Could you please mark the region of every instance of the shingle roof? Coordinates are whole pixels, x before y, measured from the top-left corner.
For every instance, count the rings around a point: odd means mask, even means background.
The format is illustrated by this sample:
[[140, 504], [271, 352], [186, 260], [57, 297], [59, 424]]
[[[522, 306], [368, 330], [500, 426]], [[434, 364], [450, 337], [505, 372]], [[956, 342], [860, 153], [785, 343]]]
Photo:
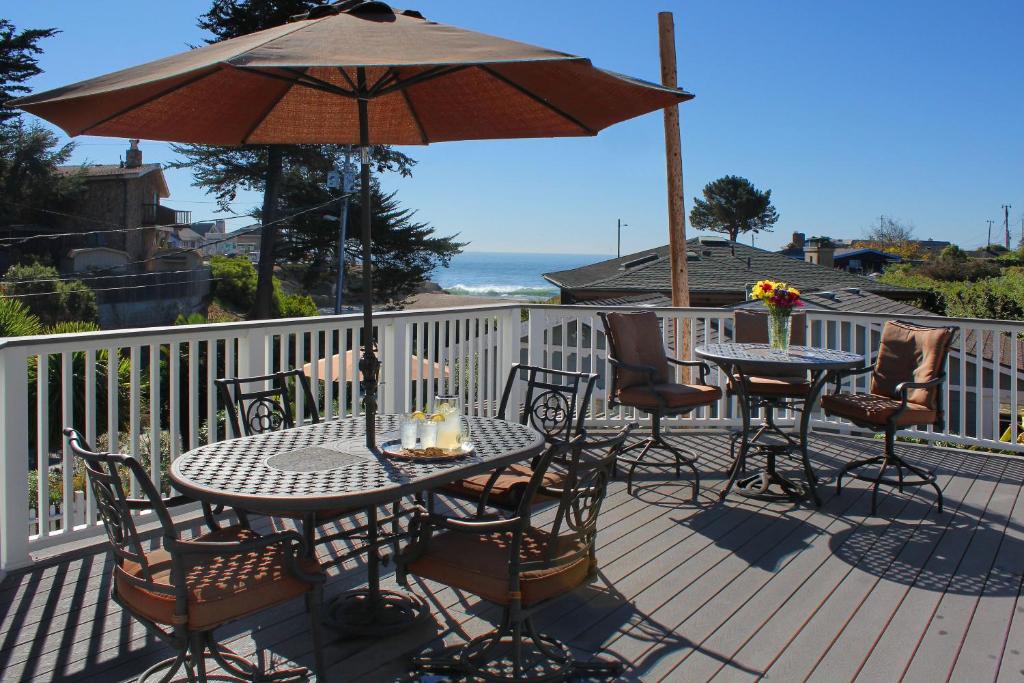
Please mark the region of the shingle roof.
[[103, 164], [60, 166], [56, 170], [63, 175], [75, 175], [81, 173], [88, 179], [138, 178], [153, 172], [160, 172], [159, 180], [161, 184], [161, 198], [169, 198], [169, 191], [163, 175], [161, 163], [145, 164], [134, 167], [129, 167], [118, 164]]
[[[814, 292], [802, 292], [801, 297], [805, 303], [806, 310], [821, 310], [854, 313], [875, 313], [896, 316], [935, 316], [935, 314], [904, 302], [896, 301], [861, 289], [851, 288], [842, 290]], [[731, 308], [762, 308], [763, 304], [758, 301], [746, 301]]]
[[[742, 293], [752, 284], [761, 279], [783, 280], [805, 291], [834, 290], [853, 287], [876, 293], [911, 291], [882, 283], [870, 278], [801, 261], [777, 253], [722, 239], [694, 238], [686, 243], [691, 256], [688, 262], [688, 272], [691, 292]], [[653, 292], [669, 292], [671, 276], [668, 245], [575, 269], [544, 274], [547, 280], [564, 289]]]

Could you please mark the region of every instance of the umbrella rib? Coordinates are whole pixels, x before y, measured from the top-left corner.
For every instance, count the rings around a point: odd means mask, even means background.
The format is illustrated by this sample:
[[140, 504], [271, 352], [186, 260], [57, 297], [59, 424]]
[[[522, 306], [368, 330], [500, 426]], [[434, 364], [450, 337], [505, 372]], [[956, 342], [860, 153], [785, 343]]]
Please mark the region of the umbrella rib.
[[184, 82], [165, 89], [149, 97], [137, 102], [95, 122], [73, 134], [76, 135], [87, 134], [87, 132], [110, 121], [134, 110], [140, 108], [181, 88], [187, 87], [219, 71], [219, 69], [213, 68], [208, 71], [197, 75], [189, 79]]
[[402, 88], [401, 93], [413, 120], [416, 126], [423, 144], [429, 144], [429, 140], [423, 127], [422, 122], [411, 101], [408, 90]]
[[249, 139], [270, 114], [291, 91], [295, 84], [294, 82], [288, 84], [277, 97], [273, 98], [272, 102], [267, 106], [261, 116], [257, 117], [254, 123], [245, 133], [241, 138], [241, 144], [249, 144]]
[[452, 74], [476, 65], [468, 64], [462, 64], [458, 65], [450, 65], [434, 67], [422, 72], [403, 81], [399, 81], [382, 89], [373, 95], [376, 97], [384, 96], [398, 90], [404, 89], [423, 82]]
[[387, 72], [372, 86], [368, 89], [371, 96], [375, 95], [379, 89], [398, 79], [397, 73], [393, 68], [389, 68]]
[[298, 74], [298, 77], [289, 77], [269, 71], [258, 69], [248, 69], [247, 67], [244, 71], [272, 79], [281, 80], [293, 84], [298, 84], [310, 88], [346, 97], [352, 99], [356, 98], [356, 93], [348, 91], [326, 81], [321, 80], [302, 72], [298, 72], [293, 69], [286, 69], [289, 73]]
[[486, 65], [479, 65], [480, 69], [538, 103], [544, 106], [556, 114], [577, 126], [589, 135], [597, 135], [596, 131], [592, 129], [570, 114], [561, 109], [542, 97], [498, 72]]
[[339, 66], [338, 70], [349, 85], [353, 93], [358, 93], [359, 89], [356, 83], [352, 79], [346, 71], [345, 67]]

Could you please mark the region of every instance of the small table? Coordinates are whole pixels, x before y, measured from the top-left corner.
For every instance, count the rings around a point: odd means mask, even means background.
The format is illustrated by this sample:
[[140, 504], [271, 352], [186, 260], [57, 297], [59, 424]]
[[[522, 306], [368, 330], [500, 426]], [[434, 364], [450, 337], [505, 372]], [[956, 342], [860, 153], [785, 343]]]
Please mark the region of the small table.
[[[862, 354], [803, 346], [791, 346], [787, 351], [773, 350], [766, 344], [742, 343], [712, 343], [699, 346], [694, 350], [695, 355], [716, 364], [730, 377], [734, 377], [743, 423], [740, 439], [740, 451], [734, 462], [728, 483], [719, 496], [725, 498], [735, 483], [739, 493], [750, 496], [773, 498], [801, 498], [808, 493], [818, 506], [821, 502], [816, 491], [816, 479], [809, 461], [807, 439], [811, 413], [830, 375], [837, 370], [859, 367], [864, 361]], [[745, 377], [761, 374], [792, 376], [810, 372], [812, 381], [810, 391], [803, 400], [798, 443], [794, 444], [788, 436], [783, 433], [784, 442], [774, 444], [754, 444], [749, 436], [751, 418]], [[806, 488], [782, 476], [776, 469], [776, 457], [795, 449], [800, 451], [804, 472], [807, 482]], [[744, 469], [748, 452], [755, 445], [766, 455], [766, 465], [763, 471], [736, 482], [738, 473]], [[772, 493], [772, 486], [778, 487], [782, 494]]]
[[[210, 444], [187, 452], [173, 462], [169, 475], [176, 490], [204, 502], [247, 510], [307, 512], [335, 509], [367, 510], [368, 581], [366, 590], [347, 593], [328, 605], [333, 624], [348, 634], [385, 635], [406, 629], [427, 613], [425, 602], [405, 591], [383, 591], [380, 586], [376, 506], [533, 457], [543, 449], [544, 436], [530, 427], [494, 418], [467, 417], [475, 448], [471, 455], [452, 461], [429, 463], [394, 461], [365, 445], [365, 419], [361, 415]], [[400, 415], [376, 415], [376, 429], [381, 441], [398, 428]]]

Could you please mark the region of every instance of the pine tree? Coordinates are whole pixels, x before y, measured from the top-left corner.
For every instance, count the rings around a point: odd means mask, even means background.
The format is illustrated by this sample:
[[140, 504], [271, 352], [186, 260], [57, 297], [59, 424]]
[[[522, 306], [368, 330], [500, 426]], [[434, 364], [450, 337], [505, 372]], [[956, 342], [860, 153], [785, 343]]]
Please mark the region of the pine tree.
[[771, 190], [760, 191], [747, 179], [729, 174], [707, 184], [703, 191], [704, 199], [695, 196], [690, 218], [692, 226], [697, 229], [728, 234], [730, 240], [736, 241], [740, 233], [769, 231], [780, 217], [771, 203]]

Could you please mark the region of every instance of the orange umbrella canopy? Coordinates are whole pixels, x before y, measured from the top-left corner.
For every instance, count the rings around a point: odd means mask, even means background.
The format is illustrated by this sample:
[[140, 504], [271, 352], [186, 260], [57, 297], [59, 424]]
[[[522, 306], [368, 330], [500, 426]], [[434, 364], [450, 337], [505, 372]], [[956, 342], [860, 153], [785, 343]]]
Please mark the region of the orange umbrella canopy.
[[585, 58], [424, 20], [418, 12], [395, 10], [380, 2], [347, 3], [322, 7], [301, 20], [17, 100], [11, 103], [56, 124], [68, 133], [222, 145], [315, 143], [366, 144], [360, 137], [358, 99], [368, 99], [369, 144], [409, 145], [452, 140], [593, 135], [609, 125], [693, 98], [686, 91], [656, 85], [596, 68]]

